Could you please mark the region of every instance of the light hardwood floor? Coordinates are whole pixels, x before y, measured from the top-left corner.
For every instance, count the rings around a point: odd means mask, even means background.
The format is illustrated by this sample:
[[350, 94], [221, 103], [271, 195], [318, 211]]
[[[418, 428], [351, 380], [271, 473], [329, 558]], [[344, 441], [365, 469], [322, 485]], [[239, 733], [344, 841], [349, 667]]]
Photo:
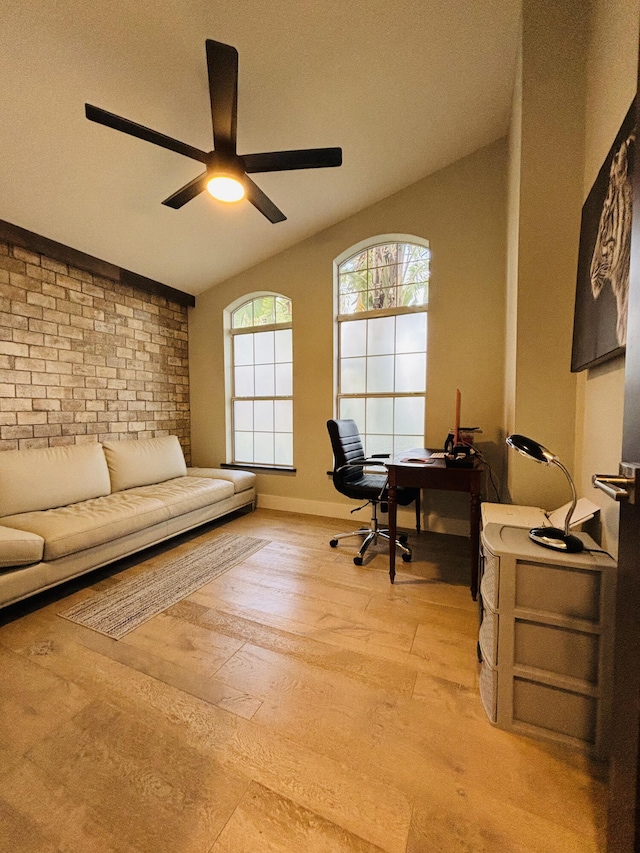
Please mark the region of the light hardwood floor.
[[[399, 564], [395, 586], [390, 586], [382, 548], [361, 568], [352, 563], [356, 540], [343, 540], [335, 551], [327, 544], [333, 533], [353, 528], [350, 522], [260, 510], [216, 524], [162, 547], [0, 613], [0, 851], [10, 853], [462, 853], [592, 853], [601, 849], [605, 789], [603, 768], [574, 751], [501, 731], [489, 725], [479, 700], [476, 652], [477, 609], [469, 594], [468, 540], [439, 534], [413, 534], [414, 561]], [[66, 621], [56, 614], [97, 589], [108, 587], [225, 530], [265, 538], [268, 546], [118, 642]]]

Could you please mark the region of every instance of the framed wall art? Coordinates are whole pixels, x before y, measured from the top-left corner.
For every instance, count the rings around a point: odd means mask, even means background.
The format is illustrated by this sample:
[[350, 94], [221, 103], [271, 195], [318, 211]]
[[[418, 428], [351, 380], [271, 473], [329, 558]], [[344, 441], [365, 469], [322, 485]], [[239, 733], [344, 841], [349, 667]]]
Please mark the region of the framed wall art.
[[577, 372], [594, 366], [623, 353], [625, 349], [628, 294], [632, 204], [632, 176], [636, 129], [636, 108], [634, 99], [582, 209], [574, 320], [571, 371]]

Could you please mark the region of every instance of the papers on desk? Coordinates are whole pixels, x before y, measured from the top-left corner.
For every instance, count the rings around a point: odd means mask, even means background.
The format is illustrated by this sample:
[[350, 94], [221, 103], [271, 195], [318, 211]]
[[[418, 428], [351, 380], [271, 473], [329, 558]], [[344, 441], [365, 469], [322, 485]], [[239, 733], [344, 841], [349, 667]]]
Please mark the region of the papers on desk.
[[[580, 498], [577, 502], [576, 507], [570, 520], [570, 527], [577, 526], [593, 518], [600, 508], [597, 504], [585, 498]], [[564, 528], [565, 519], [571, 504], [570, 502], [547, 514], [549, 526]]]
[[[554, 527], [563, 529], [567, 513], [570, 507], [570, 502], [549, 513], [538, 507], [482, 502], [481, 509], [483, 524], [496, 523], [516, 527]], [[570, 522], [571, 527], [579, 526], [593, 517], [601, 509], [598, 505], [585, 498], [579, 498]]]
[[444, 459], [446, 455], [445, 452], [433, 452], [428, 457], [418, 456], [412, 456], [404, 457], [400, 460], [402, 463], [417, 464], [430, 464], [437, 459]]

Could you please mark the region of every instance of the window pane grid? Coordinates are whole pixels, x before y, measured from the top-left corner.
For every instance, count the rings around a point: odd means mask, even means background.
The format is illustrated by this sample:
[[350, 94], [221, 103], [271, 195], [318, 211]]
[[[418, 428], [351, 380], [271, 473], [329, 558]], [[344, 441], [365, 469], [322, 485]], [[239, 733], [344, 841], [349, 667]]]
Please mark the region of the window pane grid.
[[355, 419], [362, 436], [366, 453], [398, 453], [424, 444], [427, 331], [426, 309], [428, 294], [430, 252], [426, 246], [391, 241], [366, 248], [343, 262], [338, 269], [338, 417]]
[[[408, 315], [419, 320], [414, 329], [399, 328], [398, 320], [405, 319], [392, 316], [379, 319], [369, 319], [361, 321], [343, 321], [340, 325], [340, 349], [339, 394], [380, 393], [424, 393], [426, 389], [426, 315]], [[350, 354], [343, 355], [343, 350]]]
[[233, 414], [234, 462], [286, 466], [293, 466], [292, 400], [257, 398], [250, 400], [233, 400]]
[[394, 395], [373, 397], [369, 396], [340, 396], [338, 402], [338, 418], [352, 418], [358, 425], [367, 456], [376, 453], [389, 453], [396, 454], [408, 449], [424, 446], [425, 401], [423, 394], [410, 397]]
[[233, 463], [293, 467], [293, 403], [292, 399], [293, 373], [291, 301], [285, 297], [268, 295], [255, 298], [236, 309], [231, 316], [232, 358], [231, 429]]

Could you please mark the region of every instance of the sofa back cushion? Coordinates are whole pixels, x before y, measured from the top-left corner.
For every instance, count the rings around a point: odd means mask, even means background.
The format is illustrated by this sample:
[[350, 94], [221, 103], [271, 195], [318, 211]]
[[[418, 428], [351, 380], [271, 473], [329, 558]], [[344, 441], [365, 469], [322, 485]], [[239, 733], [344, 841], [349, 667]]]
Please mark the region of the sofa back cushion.
[[104, 442], [103, 446], [111, 481], [111, 491], [116, 492], [135, 487], [148, 485], [187, 475], [187, 469], [181, 446], [176, 436], [163, 436], [158, 438]]
[[26, 512], [45, 510], [109, 494], [111, 490], [109, 474], [102, 446], [96, 442], [92, 443], [25, 450], [0, 451], [0, 517]]

